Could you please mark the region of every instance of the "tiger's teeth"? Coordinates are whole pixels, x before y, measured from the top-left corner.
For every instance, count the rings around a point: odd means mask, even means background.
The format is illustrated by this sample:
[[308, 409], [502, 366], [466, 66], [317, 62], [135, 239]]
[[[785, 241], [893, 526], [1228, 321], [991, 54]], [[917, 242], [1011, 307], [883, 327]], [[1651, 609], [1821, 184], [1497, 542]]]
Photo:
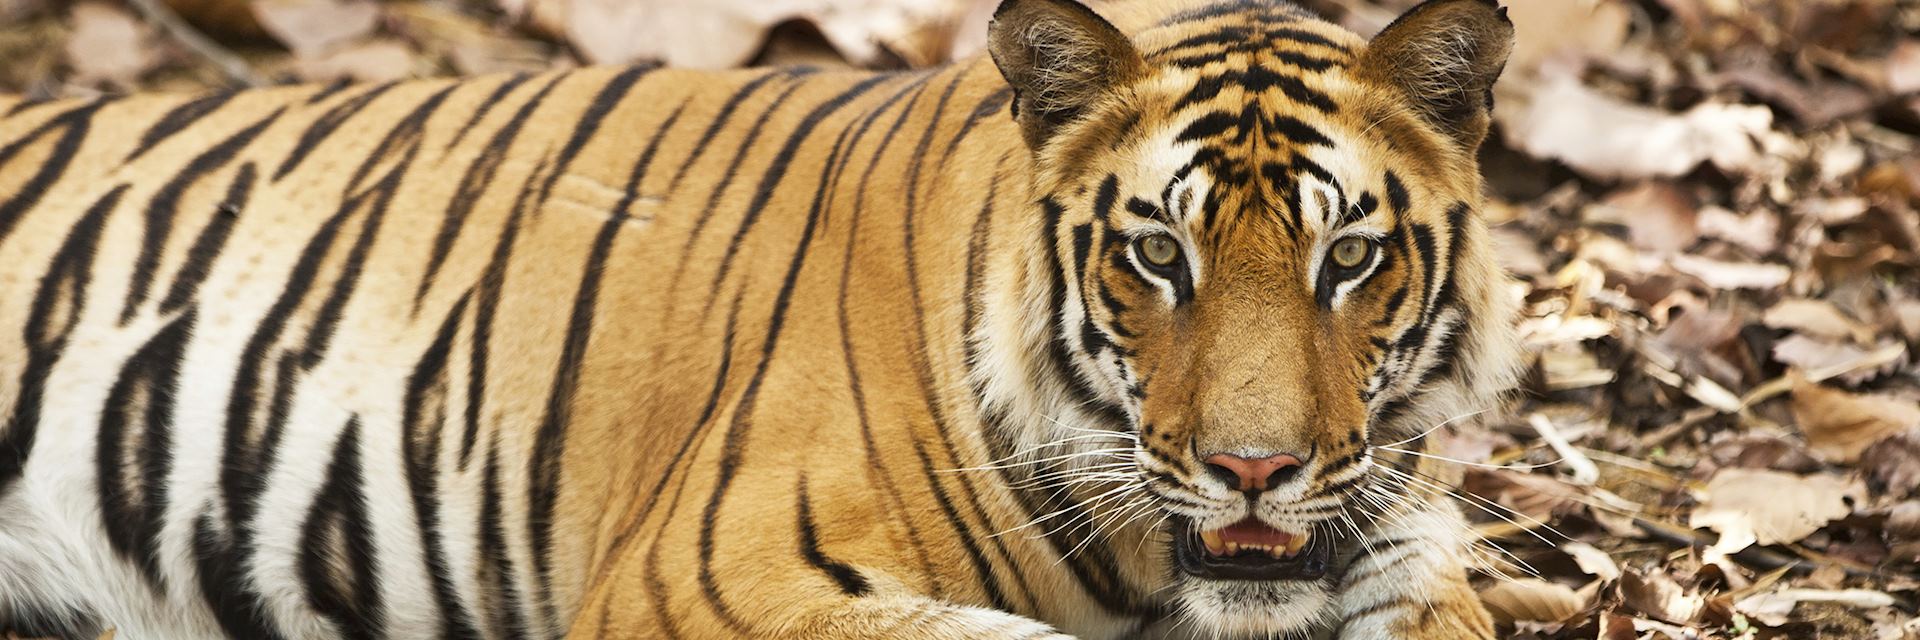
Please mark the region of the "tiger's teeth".
[[1291, 557], [1297, 555], [1305, 546], [1309, 540], [1309, 536], [1306, 532], [1292, 536], [1285, 547], [1284, 553], [1285, 557]]
[[1201, 537], [1204, 545], [1209, 553], [1216, 556], [1228, 554], [1228, 549], [1219, 530], [1201, 531]]

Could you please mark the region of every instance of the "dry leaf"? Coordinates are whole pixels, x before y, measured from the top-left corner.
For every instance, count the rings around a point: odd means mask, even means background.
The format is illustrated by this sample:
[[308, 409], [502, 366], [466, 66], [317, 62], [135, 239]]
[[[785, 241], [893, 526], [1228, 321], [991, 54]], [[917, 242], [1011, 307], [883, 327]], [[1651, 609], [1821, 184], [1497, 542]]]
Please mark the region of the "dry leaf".
[[1708, 287], [1716, 289], [1771, 289], [1785, 284], [1791, 276], [1791, 272], [1786, 266], [1771, 264], [1721, 261], [1689, 254], [1673, 256], [1670, 262], [1674, 269], [1700, 279]]
[[252, 39], [267, 36], [257, 20], [251, 5], [251, 0], [165, 0], [166, 5], [197, 28], [213, 36]]
[[1688, 525], [1694, 528], [1711, 528], [1722, 536], [1712, 549], [1730, 555], [1754, 543], [1765, 545], [1798, 542], [1831, 521], [1849, 515], [1864, 492], [1858, 481], [1822, 474], [1803, 476], [1772, 471], [1730, 468], [1719, 470], [1709, 481], [1701, 501], [1692, 511]]
[[1894, 311], [1897, 323], [1903, 337], [1912, 342], [1920, 342], [1920, 300], [1901, 300], [1894, 304]]
[[1582, 85], [1578, 77], [1563, 74], [1551, 77], [1515, 99], [1502, 98], [1501, 108], [1494, 112], [1506, 134], [1506, 140], [1517, 149], [1539, 158], [1557, 159], [1591, 177], [1617, 179], [1680, 176], [1704, 161], [1723, 169], [1735, 173], [1756, 170], [1763, 159], [1763, 149], [1755, 141], [1770, 132], [1772, 113], [1763, 106], [1702, 103], [1681, 114], [1672, 114], [1618, 100]]
[[1548, 476], [1517, 472], [1501, 469], [1484, 469], [1477, 468], [1466, 471], [1461, 487], [1461, 491], [1501, 504], [1514, 513], [1504, 515], [1523, 524], [1551, 521], [1555, 515], [1581, 509], [1583, 491], [1579, 488]]
[[1825, 301], [1802, 298], [1786, 298], [1764, 311], [1762, 323], [1771, 328], [1789, 329], [1818, 337], [1836, 339], [1852, 339], [1863, 344], [1871, 342], [1874, 332], [1872, 328], [1846, 315], [1831, 303]]
[[1860, 609], [1879, 609], [1893, 606], [1897, 601], [1887, 593], [1865, 589], [1853, 589], [1831, 590], [1789, 588], [1743, 598], [1734, 604], [1736, 610], [1770, 626], [1778, 626], [1786, 623], [1791, 612], [1796, 605], [1803, 602], [1830, 603]]
[[318, 56], [339, 45], [371, 33], [379, 20], [381, 9], [376, 3], [366, 0], [253, 0], [253, 11], [262, 28], [299, 57]]
[[1920, 428], [1920, 406], [1910, 400], [1880, 395], [1854, 394], [1816, 383], [1799, 381], [1792, 390], [1791, 408], [1801, 431], [1806, 437], [1809, 447], [1816, 455], [1833, 462], [1854, 462], [1866, 448], [1887, 437]]
[[1887, 520], [1883, 529], [1897, 539], [1914, 540], [1920, 540], [1920, 501], [1909, 500], [1895, 505], [1888, 509]]
[[302, 58], [297, 65], [300, 75], [309, 80], [319, 82], [339, 80], [352, 80], [364, 82], [386, 82], [411, 77], [413, 58], [411, 50], [405, 44], [389, 40], [378, 40], [353, 45], [310, 58]]
[[1772, 353], [1773, 359], [1808, 372], [1839, 372], [1837, 378], [1849, 384], [1860, 384], [1892, 371], [1904, 360], [1905, 345], [1889, 339], [1869, 349], [1849, 343], [1831, 342], [1796, 334], [1775, 343]]
[[1528, 73], [1542, 61], [1550, 57], [1586, 58], [1604, 56], [1618, 50], [1625, 40], [1632, 13], [1624, 4], [1607, 0], [1563, 0], [1554, 2], [1515, 2], [1508, 5], [1508, 17], [1514, 24], [1514, 46], [1508, 62], [1507, 73], [1511, 78]]
[[1705, 602], [1703, 597], [1683, 587], [1662, 571], [1656, 570], [1645, 572], [1638, 570], [1628, 570], [1620, 576], [1619, 591], [1625, 604], [1641, 613], [1660, 620], [1677, 624], [1689, 624], [1698, 616]]
[[1558, 545], [1557, 549], [1571, 557], [1582, 571], [1602, 581], [1611, 581], [1621, 576], [1621, 570], [1609, 554], [1587, 543], [1575, 541]]
[[1633, 245], [1641, 250], [1658, 254], [1669, 254], [1688, 248], [1697, 238], [1695, 205], [1690, 197], [1669, 182], [1649, 181], [1633, 187], [1611, 193], [1586, 212], [1590, 221], [1615, 223], [1624, 226]]
[[1708, 206], [1700, 209], [1696, 218], [1697, 231], [1702, 235], [1717, 238], [1740, 245], [1759, 253], [1770, 253], [1778, 247], [1779, 217], [1770, 210], [1758, 209], [1742, 215], [1718, 206]]
[[1710, 456], [1719, 466], [1804, 473], [1817, 470], [1823, 464], [1814, 458], [1798, 443], [1779, 436], [1766, 433], [1737, 433], [1713, 442], [1709, 449]]
[[1902, 40], [1888, 56], [1885, 65], [1887, 76], [1887, 87], [1890, 92], [1900, 94], [1920, 92], [1920, 39], [1908, 38]]
[[[784, 22], [800, 19], [816, 27], [845, 59], [861, 65], [876, 63], [887, 52], [901, 56], [910, 64], [924, 65], [940, 62], [950, 51], [954, 27], [969, 8], [964, 3], [945, 0], [658, 0], [646, 3], [628, 0], [570, 0], [564, 4], [563, 35], [589, 62], [610, 64], [655, 59], [678, 67], [721, 68], [742, 64], [760, 49], [768, 30]], [[545, 2], [510, 2], [532, 13]]]
[[1524, 578], [1499, 582], [1480, 592], [1480, 598], [1498, 623], [1507, 624], [1518, 622], [1535, 622], [1550, 623], [1564, 621], [1578, 613], [1587, 606], [1586, 600], [1569, 587], [1539, 579]]
[[146, 27], [132, 15], [116, 7], [96, 2], [83, 2], [73, 6], [70, 15], [74, 29], [66, 44], [66, 56], [75, 73], [77, 81], [84, 83], [107, 82], [122, 86], [129, 86], [160, 61]]
[[1897, 498], [1909, 496], [1920, 490], [1920, 433], [1910, 432], [1883, 439], [1867, 447], [1860, 457], [1856, 468], [1866, 477], [1870, 487], [1883, 494]]

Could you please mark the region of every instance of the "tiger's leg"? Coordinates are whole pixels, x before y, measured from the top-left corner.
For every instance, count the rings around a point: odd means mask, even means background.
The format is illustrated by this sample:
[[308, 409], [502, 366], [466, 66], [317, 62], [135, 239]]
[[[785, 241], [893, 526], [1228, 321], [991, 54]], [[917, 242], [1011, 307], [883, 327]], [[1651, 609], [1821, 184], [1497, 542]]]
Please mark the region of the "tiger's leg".
[[947, 640], [1074, 640], [1039, 621], [999, 610], [958, 604], [921, 595], [874, 572], [862, 572], [870, 580], [864, 593], [851, 596], [812, 575], [781, 576], [776, 568], [756, 578], [754, 587], [765, 592], [736, 597], [739, 627], [720, 624], [703, 604], [691, 598], [662, 597], [659, 580], [645, 580], [644, 553], [631, 553], [622, 558], [590, 592], [567, 637], [573, 640], [664, 638], [700, 639], [745, 637], [802, 640], [856, 639]]
[[1492, 620], [1466, 578], [1467, 528], [1462, 516], [1452, 504], [1441, 499], [1406, 505], [1392, 515], [1383, 517], [1361, 543], [1341, 580], [1338, 599], [1339, 630], [1335, 637], [1345, 640], [1404, 639], [1437, 640], [1487, 640], [1495, 637]]

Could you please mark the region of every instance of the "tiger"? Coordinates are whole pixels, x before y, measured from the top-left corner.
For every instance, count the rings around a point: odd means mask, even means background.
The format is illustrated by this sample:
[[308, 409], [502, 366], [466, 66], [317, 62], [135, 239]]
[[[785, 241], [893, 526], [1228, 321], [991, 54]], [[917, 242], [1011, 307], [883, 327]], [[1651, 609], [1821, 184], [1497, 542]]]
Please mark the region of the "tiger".
[[1478, 157], [1514, 28], [1494, 0], [1427, 0], [1367, 40], [1281, 0], [1161, 0], [1086, 6], [1072, 0], [1005, 0], [994, 13], [983, 55], [930, 69], [882, 72], [804, 67], [706, 71], [639, 65], [476, 77], [42, 101], [0, 97], [0, 603], [0, 628], [64, 637], [193, 638], [1491, 638], [1497, 631], [1471, 585], [1473, 538], [1447, 487], [1459, 473], [1423, 454], [1432, 431], [1498, 403], [1519, 379], [1518, 302], [1490, 244]]

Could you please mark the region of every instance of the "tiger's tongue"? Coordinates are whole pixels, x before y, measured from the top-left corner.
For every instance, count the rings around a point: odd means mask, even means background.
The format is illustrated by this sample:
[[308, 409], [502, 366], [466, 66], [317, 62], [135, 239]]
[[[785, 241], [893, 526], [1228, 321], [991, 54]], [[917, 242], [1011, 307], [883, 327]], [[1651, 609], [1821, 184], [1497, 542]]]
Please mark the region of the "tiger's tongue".
[[1208, 552], [1215, 556], [1236, 555], [1244, 551], [1260, 552], [1278, 558], [1289, 558], [1298, 554], [1308, 541], [1307, 535], [1294, 535], [1274, 529], [1252, 518], [1220, 529], [1201, 532], [1200, 537]]
[[1280, 547], [1286, 546], [1294, 536], [1272, 528], [1256, 520], [1250, 518], [1220, 530], [1221, 539], [1226, 542], [1231, 542], [1246, 546], [1250, 545]]

